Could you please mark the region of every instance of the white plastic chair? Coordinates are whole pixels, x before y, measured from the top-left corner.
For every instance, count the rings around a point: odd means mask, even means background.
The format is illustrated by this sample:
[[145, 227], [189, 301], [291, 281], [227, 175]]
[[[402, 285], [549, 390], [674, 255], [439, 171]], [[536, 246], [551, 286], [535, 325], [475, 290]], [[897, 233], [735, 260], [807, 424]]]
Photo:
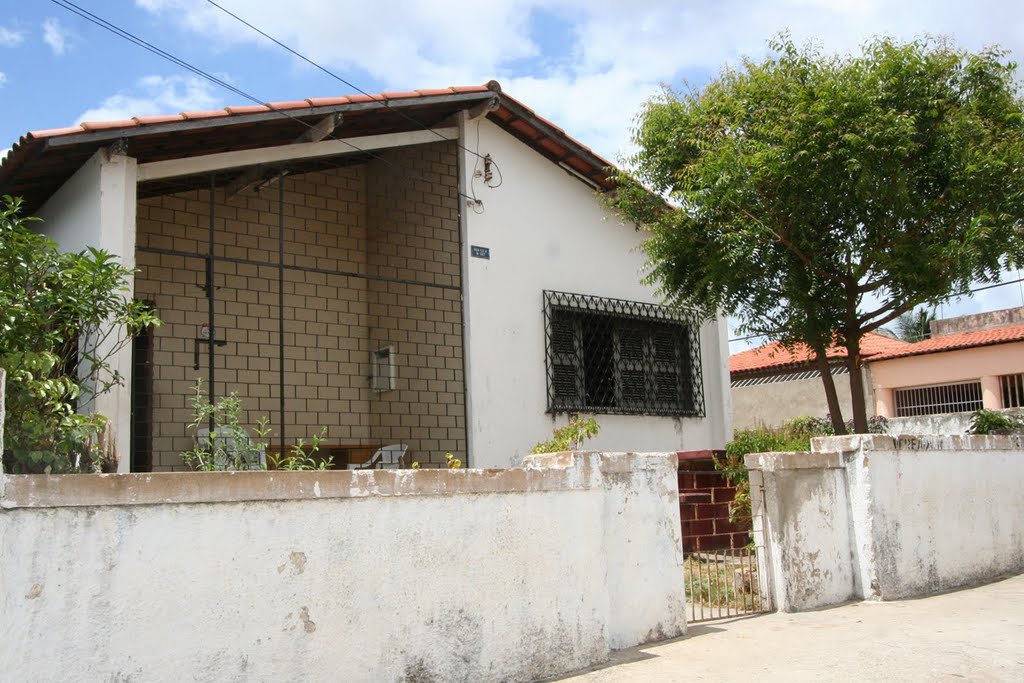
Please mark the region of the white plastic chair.
[[347, 469], [388, 469], [401, 467], [402, 459], [409, 448], [407, 444], [392, 444], [379, 449], [364, 463], [349, 463]]

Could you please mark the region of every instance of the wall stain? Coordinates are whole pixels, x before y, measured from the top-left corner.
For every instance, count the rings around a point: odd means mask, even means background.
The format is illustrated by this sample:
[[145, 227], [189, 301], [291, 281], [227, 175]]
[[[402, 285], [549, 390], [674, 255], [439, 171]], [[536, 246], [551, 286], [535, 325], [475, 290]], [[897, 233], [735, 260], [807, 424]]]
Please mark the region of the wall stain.
[[299, 613], [299, 617], [302, 622], [306, 633], [312, 633], [316, 631], [316, 624], [309, 617], [309, 609], [305, 606], [301, 606]]
[[290, 553], [288, 561], [278, 566], [277, 570], [279, 574], [283, 573], [290, 563], [291, 565], [291, 570], [290, 575], [294, 576], [302, 574], [304, 571], [306, 563], [306, 556], [304, 552], [294, 551]]
[[36, 583], [31, 586], [31, 587], [25, 595], [25, 598], [31, 600], [38, 598], [42, 594], [43, 590], [43, 585]]

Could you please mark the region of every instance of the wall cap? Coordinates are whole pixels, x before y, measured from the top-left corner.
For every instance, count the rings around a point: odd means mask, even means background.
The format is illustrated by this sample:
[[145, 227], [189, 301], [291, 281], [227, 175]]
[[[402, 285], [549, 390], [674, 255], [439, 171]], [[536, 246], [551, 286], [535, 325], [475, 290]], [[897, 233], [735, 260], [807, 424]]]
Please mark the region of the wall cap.
[[814, 452], [798, 451], [796, 452], [772, 452], [747, 454], [744, 458], [745, 465], [751, 470], [774, 471], [793, 469], [836, 469], [844, 467], [840, 452]]
[[939, 435], [902, 434], [898, 435], [851, 435], [824, 437], [817, 437], [811, 440], [811, 448], [812, 452], [891, 451], [949, 450], [958, 451], [988, 451], [999, 450], [1018, 451], [1024, 449], [1024, 435]]
[[394, 496], [439, 496], [598, 489], [603, 474], [662, 468], [676, 469], [675, 453], [647, 454], [622, 453], [568, 452], [527, 457], [527, 467], [500, 469], [426, 469], [376, 470], [189, 472], [41, 475], [4, 475], [0, 481], [0, 509], [243, 502], [277, 500], [303, 500], [323, 498], [360, 498]]

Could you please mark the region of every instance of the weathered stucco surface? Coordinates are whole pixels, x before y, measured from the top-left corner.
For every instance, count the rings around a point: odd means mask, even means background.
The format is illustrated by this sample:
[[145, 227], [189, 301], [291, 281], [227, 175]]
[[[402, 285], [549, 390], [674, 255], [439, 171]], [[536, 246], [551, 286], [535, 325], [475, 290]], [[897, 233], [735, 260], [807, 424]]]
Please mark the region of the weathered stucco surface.
[[[820, 375], [809, 378], [734, 387], [730, 389], [733, 411], [733, 425], [736, 430], [753, 429], [763, 426], [778, 427], [788, 420], [802, 416], [825, 417], [829, 412], [824, 396]], [[848, 375], [838, 375], [833, 378], [842, 414], [846, 416], [852, 415], [852, 403]], [[867, 366], [863, 371], [865, 391], [865, 405], [869, 415], [874, 415], [875, 403], [871, 388], [871, 379]]]
[[758, 558], [762, 576], [769, 575], [774, 579], [770, 587], [775, 607], [784, 612], [798, 611], [849, 600], [854, 595], [853, 570], [850, 558], [850, 532], [845, 515], [832, 514], [834, 510], [845, 510], [848, 502], [841, 461], [836, 454], [790, 452], [758, 454], [747, 464], [756, 471], [758, 492], [763, 487], [763, 494], [752, 495], [759, 524], [755, 526], [755, 535], [760, 534], [763, 540], [757, 544], [765, 549]]
[[[888, 426], [887, 433], [894, 436], [905, 434], [914, 435], [947, 435], [966, 434], [969, 429], [973, 413], [967, 412], [898, 418], [892, 417], [888, 418]], [[1001, 409], [999, 412], [1008, 415], [1024, 415], [1024, 409], [1011, 409]]]
[[193, 680], [498, 681], [530, 680], [601, 662], [612, 649], [682, 634], [685, 629], [674, 455], [565, 454], [532, 460], [526, 469], [502, 470], [108, 475], [56, 477], [8, 477], [0, 515], [0, 574], [3, 586], [4, 637], [0, 641], [0, 659], [10, 680]]
[[1019, 494], [1024, 478], [1024, 438], [995, 436], [903, 436], [832, 436], [813, 440], [811, 453], [753, 454], [746, 461], [764, 485], [764, 497], [754, 496], [755, 530], [763, 539], [777, 605], [784, 611], [818, 608], [856, 597], [889, 600], [918, 596], [985, 581], [1024, 571], [1024, 499]]

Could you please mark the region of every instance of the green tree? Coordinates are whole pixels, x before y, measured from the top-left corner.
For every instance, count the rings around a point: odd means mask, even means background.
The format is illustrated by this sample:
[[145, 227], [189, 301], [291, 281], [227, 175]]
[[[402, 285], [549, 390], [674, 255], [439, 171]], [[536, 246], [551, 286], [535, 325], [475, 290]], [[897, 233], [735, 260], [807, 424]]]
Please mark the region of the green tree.
[[122, 381], [110, 362], [131, 337], [147, 326], [160, 323], [149, 310], [127, 297], [132, 271], [121, 266], [111, 254], [91, 248], [81, 253], [61, 253], [53, 241], [29, 228], [35, 218], [20, 216], [20, 200], [7, 196], [0, 200], [0, 366], [6, 370], [4, 464], [8, 472], [58, 472], [99, 470], [116, 458], [114, 446], [106, 432], [107, 418], [97, 414], [79, 414], [77, 410]]
[[740, 319], [742, 331], [789, 343], [807, 343], [823, 367], [825, 349], [833, 342], [846, 347], [856, 431], [867, 432], [860, 350], [862, 336], [920, 305], [933, 302], [976, 281], [995, 282], [1002, 268], [1024, 258], [1024, 117], [1013, 65], [998, 48], [971, 55], [943, 40], [925, 39], [904, 43], [885, 38], [869, 41], [858, 55], [829, 56], [812, 47], [798, 48], [784, 35], [770, 43], [773, 53], [761, 62], [746, 60], [698, 90], [665, 90], [643, 106], [633, 137], [638, 151], [626, 160], [632, 172], [618, 174], [619, 190], [611, 200], [625, 218], [650, 233], [644, 245], [652, 263], [649, 277], [672, 303], [693, 307], [710, 317], [721, 310]]
[[901, 340], [909, 342], [918, 342], [931, 337], [930, 323], [935, 319], [935, 314], [924, 308], [920, 308], [902, 314], [895, 320], [897, 334]]

